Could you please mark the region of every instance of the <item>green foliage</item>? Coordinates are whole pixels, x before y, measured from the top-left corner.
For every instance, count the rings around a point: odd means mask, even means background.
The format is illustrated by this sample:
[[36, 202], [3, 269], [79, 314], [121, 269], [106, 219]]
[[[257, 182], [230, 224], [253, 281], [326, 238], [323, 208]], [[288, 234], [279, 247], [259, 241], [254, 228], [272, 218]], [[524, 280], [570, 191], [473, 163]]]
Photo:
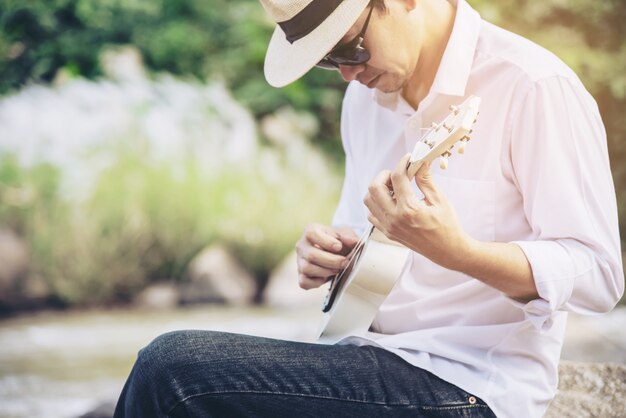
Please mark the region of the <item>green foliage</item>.
[[132, 44], [140, 49], [148, 67], [156, 71], [165, 71], [178, 75], [192, 75], [200, 79], [219, 78], [225, 80], [237, 99], [250, 107], [256, 116], [262, 116], [288, 104], [300, 110], [308, 110], [320, 115], [322, 124], [320, 139], [331, 153], [342, 153], [337, 138], [339, 109], [343, 84], [336, 73], [317, 71], [285, 89], [270, 89], [263, 77], [263, 62], [266, 49], [274, 26], [257, 0], [210, 0], [202, 1], [180, 0], [32, 0], [26, 1], [0, 0], [0, 94], [16, 89], [31, 81], [51, 82], [60, 69], [90, 78], [103, 74], [98, 59], [104, 49], [113, 45]]
[[28, 234], [33, 232], [33, 224], [43, 216], [54, 218], [61, 216], [65, 213], [66, 207], [58, 202], [60, 173], [57, 167], [46, 164], [42, 164], [32, 168], [24, 168], [11, 155], [5, 155], [0, 158], [0, 212], [0, 224], [9, 228], [21, 234]]
[[[328, 221], [339, 190], [319, 183], [319, 179], [279, 159], [271, 161], [274, 172], [268, 173], [266, 164], [251, 164], [243, 171], [216, 169], [214, 175], [208, 176], [193, 162], [189, 161], [179, 165], [148, 162], [142, 153], [126, 149], [119, 152], [117, 162], [101, 174], [90, 196], [78, 204], [65, 202], [59, 188], [59, 170], [47, 165], [24, 169], [8, 156], [0, 162], [0, 223], [20, 231], [31, 247], [33, 272], [45, 281], [53, 297], [68, 305], [92, 305], [128, 300], [149, 283], [161, 280], [184, 280], [186, 268], [192, 257], [208, 244], [219, 241], [229, 246], [247, 269], [262, 279], [289, 253], [306, 223], [321, 217]], [[331, 173], [326, 183], [339, 184], [337, 176]], [[293, 211], [294, 202], [298, 202], [299, 210]]]

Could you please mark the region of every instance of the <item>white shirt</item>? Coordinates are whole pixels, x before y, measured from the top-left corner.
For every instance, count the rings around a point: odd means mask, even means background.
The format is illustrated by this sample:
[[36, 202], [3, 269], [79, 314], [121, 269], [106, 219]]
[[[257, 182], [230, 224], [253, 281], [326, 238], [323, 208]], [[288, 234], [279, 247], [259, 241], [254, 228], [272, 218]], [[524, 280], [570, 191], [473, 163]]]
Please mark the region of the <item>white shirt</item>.
[[382, 305], [373, 326], [380, 334], [370, 333], [364, 338], [350, 337], [342, 343], [379, 345], [486, 401], [498, 417], [541, 417], [556, 392], [558, 366], [568, 312], [592, 314], [610, 311], [621, 297], [624, 288], [615, 194], [609, 164], [605, 131], [595, 102], [572, 71], [553, 54], [527, 40], [484, 21], [464, 0], [458, 0], [454, 28], [432, 87], [416, 111], [397, 94], [385, 94], [354, 82], [349, 85], [344, 101], [341, 128], [346, 157], [345, 183], [333, 225], [351, 227], [360, 232], [367, 226], [367, 207], [362, 203], [369, 184], [382, 169], [393, 169], [433, 121], [440, 122], [449, 112], [449, 104], [459, 104], [471, 94], [482, 98], [480, 114], [465, 154], [451, 156], [448, 170], [442, 171], [435, 162], [432, 167], [434, 182], [452, 204], [466, 232], [482, 241], [513, 242], [521, 247], [529, 261], [540, 298], [523, 305], [470, 276], [440, 267], [413, 251], [395, 288]]

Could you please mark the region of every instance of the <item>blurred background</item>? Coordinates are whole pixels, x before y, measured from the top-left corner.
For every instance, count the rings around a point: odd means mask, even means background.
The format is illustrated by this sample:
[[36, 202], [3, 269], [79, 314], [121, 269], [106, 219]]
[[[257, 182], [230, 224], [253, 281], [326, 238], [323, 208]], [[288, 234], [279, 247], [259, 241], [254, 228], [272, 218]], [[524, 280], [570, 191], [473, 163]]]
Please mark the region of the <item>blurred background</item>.
[[[340, 192], [344, 157], [339, 136], [339, 113], [345, 84], [335, 72], [316, 70], [283, 90], [269, 87], [262, 76], [264, 53], [274, 25], [256, 0], [0, 0], [0, 417], [77, 417], [100, 407], [105, 417], [117, 396], [139, 348], [164, 331], [188, 328], [215, 329], [302, 340], [314, 338], [323, 291], [304, 292], [297, 289], [293, 247], [307, 222], [329, 222]], [[469, 0], [483, 18], [525, 36], [556, 53], [577, 72], [598, 103], [605, 124], [621, 220], [626, 214], [626, 127], [623, 123], [626, 98], [626, 3], [622, 0]], [[626, 362], [626, 314], [623, 306], [600, 318], [572, 318], [563, 357], [577, 360]]]

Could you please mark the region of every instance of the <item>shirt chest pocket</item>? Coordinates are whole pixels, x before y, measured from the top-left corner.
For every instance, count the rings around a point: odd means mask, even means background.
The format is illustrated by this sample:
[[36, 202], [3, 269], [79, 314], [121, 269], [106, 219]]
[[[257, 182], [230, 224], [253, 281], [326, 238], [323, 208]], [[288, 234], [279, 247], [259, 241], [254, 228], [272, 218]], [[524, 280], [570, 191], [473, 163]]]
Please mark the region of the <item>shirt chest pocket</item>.
[[440, 192], [442, 192], [453, 207], [462, 226], [469, 235], [474, 238], [481, 241], [494, 241], [495, 237], [495, 181], [471, 180], [447, 177], [440, 174], [433, 173], [433, 179]]

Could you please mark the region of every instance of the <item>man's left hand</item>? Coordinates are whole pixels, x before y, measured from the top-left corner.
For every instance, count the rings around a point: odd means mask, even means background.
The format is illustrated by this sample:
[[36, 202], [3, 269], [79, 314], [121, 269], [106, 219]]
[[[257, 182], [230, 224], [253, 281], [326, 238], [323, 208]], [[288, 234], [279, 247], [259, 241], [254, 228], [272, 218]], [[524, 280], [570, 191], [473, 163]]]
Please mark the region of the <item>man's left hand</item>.
[[389, 238], [402, 244], [444, 267], [458, 270], [473, 241], [462, 228], [454, 210], [445, 197], [437, 188], [432, 179], [429, 163], [423, 164], [415, 175], [416, 185], [424, 195], [424, 199], [419, 199], [411, 187], [406, 168], [410, 157], [408, 153], [399, 163], [393, 171], [385, 170], [378, 174], [369, 187], [364, 203], [369, 210], [368, 220]]

